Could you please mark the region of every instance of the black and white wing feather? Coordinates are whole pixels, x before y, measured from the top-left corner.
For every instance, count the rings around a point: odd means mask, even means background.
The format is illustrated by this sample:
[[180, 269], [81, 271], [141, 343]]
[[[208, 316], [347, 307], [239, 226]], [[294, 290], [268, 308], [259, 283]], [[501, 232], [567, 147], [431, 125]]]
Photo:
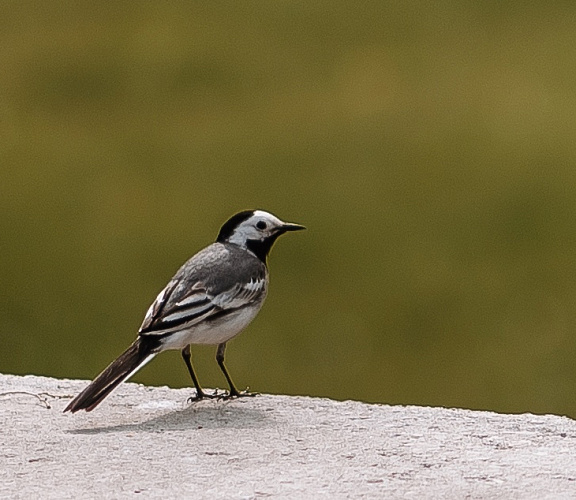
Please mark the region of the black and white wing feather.
[[161, 335], [190, 328], [199, 323], [254, 303], [264, 299], [267, 289], [267, 270], [256, 258], [250, 265], [237, 266], [233, 254], [223, 261], [229, 262], [230, 266], [223, 266], [221, 259], [219, 268], [223, 274], [219, 278], [201, 252], [182, 267], [176, 275], [160, 293], [147, 312], [139, 332], [142, 335]]

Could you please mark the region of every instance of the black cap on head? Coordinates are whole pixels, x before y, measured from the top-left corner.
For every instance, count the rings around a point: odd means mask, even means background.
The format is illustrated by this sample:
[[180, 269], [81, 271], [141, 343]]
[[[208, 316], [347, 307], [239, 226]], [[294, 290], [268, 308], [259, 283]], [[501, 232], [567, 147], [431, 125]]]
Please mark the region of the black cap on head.
[[246, 220], [254, 214], [254, 210], [245, 210], [234, 215], [229, 219], [225, 222], [221, 228], [216, 241], [221, 243], [226, 241], [233, 233], [236, 228], [240, 224]]

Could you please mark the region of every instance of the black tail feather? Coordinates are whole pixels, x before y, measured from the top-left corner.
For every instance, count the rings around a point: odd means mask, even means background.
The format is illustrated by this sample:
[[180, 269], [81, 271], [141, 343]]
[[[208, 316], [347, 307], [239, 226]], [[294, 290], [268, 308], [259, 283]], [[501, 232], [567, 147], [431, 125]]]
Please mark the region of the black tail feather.
[[101, 403], [112, 391], [115, 388], [138, 370], [141, 366], [155, 355], [156, 342], [151, 342], [149, 338], [145, 338], [139, 337], [129, 348], [114, 361], [75, 398], [70, 403], [63, 412], [71, 411], [72, 413], [81, 410], [91, 411]]

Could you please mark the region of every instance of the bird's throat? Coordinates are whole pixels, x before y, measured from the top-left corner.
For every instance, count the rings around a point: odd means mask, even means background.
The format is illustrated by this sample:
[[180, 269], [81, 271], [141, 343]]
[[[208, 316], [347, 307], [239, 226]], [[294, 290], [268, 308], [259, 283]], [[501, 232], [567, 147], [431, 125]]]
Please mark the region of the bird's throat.
[[247, 240], [246, 245], [248, 249], [252, 252], [266, 265], [268, 255], [277, 238], [281, 235], [281, 233], [277, 233], [269, 237], [264, 240]]

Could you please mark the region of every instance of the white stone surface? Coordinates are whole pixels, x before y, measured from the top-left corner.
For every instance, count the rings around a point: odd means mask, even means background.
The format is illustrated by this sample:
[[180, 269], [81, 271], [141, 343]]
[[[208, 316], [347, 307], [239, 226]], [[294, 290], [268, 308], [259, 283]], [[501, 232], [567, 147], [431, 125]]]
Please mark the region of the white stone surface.
[[62, 414], [62, 409], [88, 382], [25, 376], [0, 375], [0, 498], [44, 499], [115, 498], [187, 498], [210, 499], [292, 498], [481, 499], [576, 499], [576, 421], [560, 416], [510, 415], [455, 409], [374, 405], [351, 401], [339, 402], [326, 399], [265, 395], [226, 402], [211, 400], [187, 404], [191, 390], [124, 384], [92, 413]]

